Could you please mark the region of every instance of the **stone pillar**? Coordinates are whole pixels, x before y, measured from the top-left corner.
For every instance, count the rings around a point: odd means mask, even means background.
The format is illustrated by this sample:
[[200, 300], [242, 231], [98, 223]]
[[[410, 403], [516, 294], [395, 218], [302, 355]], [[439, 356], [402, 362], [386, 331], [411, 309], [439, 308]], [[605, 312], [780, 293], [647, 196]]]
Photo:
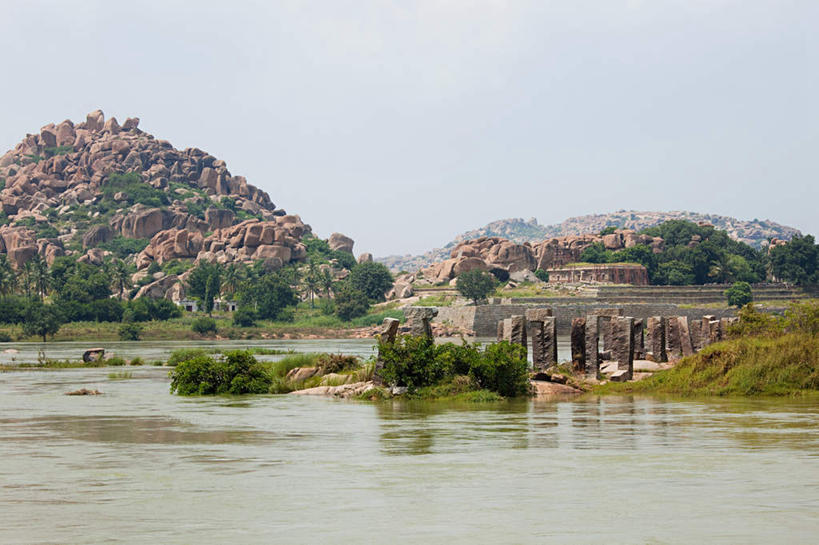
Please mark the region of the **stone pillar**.
[[497, 341], [499, 342], [503, 340], [504, 339], [505, 329], [505, 320], [499, 320], [497, 326]]
[[586, 322], [585, 318], [573, 318], [571, 328], [571, 349], [573, 370], [576, 372], [585, 372], [586, 363], [585, 344], [585, 340]]
[[682, 355], [682, 351], [680, 335], [679, 322], [675, 317], [669, 317], [666, 321], [667, 328], [666, 335], [666, 345], [668, 358], [678, 358]]
[[543, 339], [545, 360], [547, 367], [558, 364], [558, 359], [557, 326], [557, 322], [555, 317], [549, 317], [544, 320], [543, 329], [544, 338]]
[[599, 328], [600, 335], [603, 340], [603, 351], [607, 351], [612, 349], [612, 343], [611, 318], [614, 317], [623, 315], [623, 309], [617, 308], [601, 308], [595, 310], [593, 313], [601, 317]]
[[545, 370], [550, 364], [547, 354], [547, 346], [545, 342], [545, 331], [544, 323], [551, 317], [552, 309], [530, 309], [526, 311], [525, 316], [529, 326], [529, 334], [531, 338], [533, 367], [537, 370]]
[[585, 353], [586, 357], [585, 368], [585, 375], [590, 378], [600, 379], [599, 334], [601, 318], [596, 315], [590, 315], [585, 318], [586, 322], [585, 327]]
[[635, 319], [634, 326], [634, 335], [633, 339], [634, 351], [634, 359], [645, 359], [644, 328], [644, 320], [640, 319]]
[[432, 332], [430, 322], [438, 314], [438, 310], [434, 307], [409, 307], [404, 310], [407, 323], [410, 329], [410, 334], [414, 336], [421, 336], [432, 337]]
[[709, 323], [709, 343], [713, 343], [721, 341], [720, 326], [720, 320], [710, 320]]
[[618, 371], [625, 371], [624, 380], [631, 380], [633, 376], [634, 347], [633, 341], [634, 337], [634, 318], [630, 317], [615, 317], [612, 321], [612, 340], [613, 344], [612, 351], [614, 359], [617, 361]]
[[691, 339], [687, 316], [678, 316], [677, 319], [679, 326], [680, 343], [683, 356], [689, 356], [694, 354], [694, 351]]
[[395, 341], [399, 325], [399, 320], [392, 318], [385, 318], [383, 322], [379, 337], [379, 356], [376, 361], [372, 381], [377, 385], [383, 385], [383, 380], [380, 374], [381, 371], [384, 367], [384, 363], [380, 357], [380, 345], [392, 345]]
[[653, 356], [655, 362], [668, 362], [666, 350], [666, 341], [665, 337], [666, 331], [666, 318], [661, 316], [648, 317], [646, 335], [647, 339], [648, 349]]
[[690, 335], [693, 347], [695, 352], [699, 352], [703, 347], [702, 324], [702, 320], [693, 320], [689, 322]]

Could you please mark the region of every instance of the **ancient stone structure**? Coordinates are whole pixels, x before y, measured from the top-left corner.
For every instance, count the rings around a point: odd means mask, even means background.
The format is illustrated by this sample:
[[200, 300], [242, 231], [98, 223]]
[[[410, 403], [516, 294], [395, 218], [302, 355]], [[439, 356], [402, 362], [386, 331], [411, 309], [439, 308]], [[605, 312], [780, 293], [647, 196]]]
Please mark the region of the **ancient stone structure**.
[[574, 266], [548, 269], [549, 283], [584, 283], [588, 282], [639, 285], [648, 285], [647, 269], [643, 266], [638, 264], [584, 264]]
[[552, 314], [552, 310], [548, 308], [540, 308], [538, 309], [528, 309], [525, 314], [526, 320], [529, 325], [529, 334], [531, 338], [533, 365], [535, 369], [543, 370], [557, 363], [556, 321]]
[[634, 319], [630, 317], [617, 317], [612, 320], [613, 343], [612, 352], [614, 360], [617, 361], [618, 371], [625, 371], [625, 380], [631, 380], [633, 376], [634, 344]]
[[410, 335], [419, 336], [432, 337], [432, 332], [430, 323], [432, 319], [437, 315], [438, 311], [435, 307], [409, 307], [404, 311]]
[[678, 316], [677, 318], [681, 350], [684, 357], [686, 357], [694, 354], [694, 349], [692, 344], [690, 332], [688, 324], [689, 324], [687, 316]]
[[690, 320], [689, 323], [689, 328], [692, 345], [695, 352], [700, 351], [704, 347], [702, 330], [703, 322], [702, 320]]
[[646, 336], [647, 347], [655, 362], [664, 362], [668, 361], [666, 350], [666, 318], [662, 316], [654, 316], [647, 319]]
[[[390, 345], [394, 343], [396, 338], [399, 326], [399, 320], [392, 318], [385, 318], [382, 325], [379, 337], [379, 344]], [[379, 356], [376, 362], [373, 374], [373, 383], [380, 385], [384, 383], [380, 372], [384, 367], [384, 363]]]
[[666, 350], [669, 358], [678, 358], [682, 356], [682, 349], [680, 336], [679, 321], [674, 317], [668, 317], [666, 321]]
[[[502, 320], [499, 324], [499, 340], [507, 341], [511, 343], [520, 345], [527, 349], [527, 322], [524, 315], [513, 315], [512, 317]], [[528, 358], [528, 349], [527, 356]]]
[[571, 344], [572, 364], [574, 372], [585, 372], [586, 368], [586, 318], [576, 318], [572, 320], [571, 335]]
[[585, 368], [586, 377], [600, 379], [599, 328], [600, 330], [601, 317], [596, 315], [588, 315], [585, 319], [585, 353], [586, 357]]
[[634, 349], [634, 359], [645, 359], [644, 328], [644, 320], [635, 318], [634, 323], [634, 329], [633, 331], [634, 335], [633, 339]]

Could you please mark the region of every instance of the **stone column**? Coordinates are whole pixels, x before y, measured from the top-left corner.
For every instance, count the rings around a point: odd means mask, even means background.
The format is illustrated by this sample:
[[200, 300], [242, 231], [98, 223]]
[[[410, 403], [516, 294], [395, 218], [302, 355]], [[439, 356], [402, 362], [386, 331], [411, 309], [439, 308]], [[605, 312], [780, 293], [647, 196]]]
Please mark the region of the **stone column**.
[[689, 322], [690, 335], [693, 347], [695, 352], [699, 352], [703, 348], [702, 329], [702, 320], [693, 320]]
[[716, 319], [709, 321], [709, 343], [713, 343], [721, 341], [720, 326], [720, 321]]
[[603, 340], [602, 347], [603, 351], [612, 350], [612, 339], [611, 322], [612, 317], [621, 316], [623, 315], [623, 309], [617, 308], [601, 308], [595, 310], [593, 313], [601, 317], [599, 328], [600, 335]]
[[585, 372], [586, 363], [585, 344], [586, 318], [573, 318], [571, 328], [571, 349], [573, 370], [576, 372]]
[[383, 345], [392, 345], [395, 341], [399, 325], [399, 320], [392, 318], [385, 318], [383, 322], [379, 338], [379, 356], [376, 362], [372, 379], [375, 385], [383, 385], [383, 380], [380, 373], [384, 367], [384, 363], [380, 357], [380, 347]]
[[498, 321], [497, 328], [497, 341], [499, 342], [503, 340], [504, 340], [505, 330], [505, 319], [504, 321], [503, 319]]
[[527, 349], [527, 329], [525, 316], [521, 315], [513, 315], [509, 320], [510, 325], [508, 333], [509, 333], [509, 341], [514, 344], [518, 344]]
[[530, 309], [526, 311], [525, 316], [529, 326], [529, 334], [531, 338], [532, 354], [533, 365], [534, 369], [544, 370], [550, 365], [547, 356], [547, 347], [545, 341], [545, 336], [544, 325], [547, 319], [551, 317], [551, 309]]
[[424, 336], [430, 338], [432, 337], [432, 332], [430, 322], [438, 314], [438, 310], [434, 307], [410, 307], [404, 310], [407, 323], [410, 329], [410, 334], [414, 336]]
[[543, 331], [544, 336], [543, 340], [544, 348], [544, 352], [547, 368], [558, 363], [557, 323], [555, 317], [549, 317], [544, 320]]
[[666, 331], [666, 318], [662, 316], [654, 316], [648, 318], [646, 335], [647, 339], [648, 349], [653, 356], [655, 362], [668, 362], [666, 350], [666, 341], [665, 337]]
[[633, 376], [634, 343], [633, 345], [634, 333], [634, 318], [630, 317], [617, 317], [612, 320], [612, 340], [613, 344], [612, 351], [614, 359], [617, 361], [618, 371], [625, 371], [625, 380], [631, 380]]
[[585, 368], [585, 375], [590, 378], [600, 379], [599, 334], [601, 318], [596, 315], [590, 315], [585, 318], [586, 322], [585, 327], [585, 353], [586, 357]]
[[644, 328], [644, 321], [641, 319], [635, 319], [634, 324], [634, 335], [633, 339], [634, 351], [634, 359], [645, 359]]
[[688, 325], [688, 320], [687, 316], [678, 316], [677, 320], [679, 324], [679, 332], [681, 349], [684, 356], [689, 356], [694, 354], [694, 351], [691, 339], [690, 331]]
[[669, 317], [666, 322], [667, 326], [666, 336], [667, 352], [669, 358], [679, 358], [682, 354], [682, 350], [679, 325], [679, 322], [676, 317]]

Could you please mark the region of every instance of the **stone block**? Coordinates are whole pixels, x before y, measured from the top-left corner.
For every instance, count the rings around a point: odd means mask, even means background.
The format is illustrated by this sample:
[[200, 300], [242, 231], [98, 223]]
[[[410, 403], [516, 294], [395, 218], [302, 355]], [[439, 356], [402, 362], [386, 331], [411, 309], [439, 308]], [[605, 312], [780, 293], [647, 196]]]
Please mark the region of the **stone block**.
[[689, 324], [687, 316], [678, 316], [677, 318], [681, 350], [684, 357], [685, 357], [695, 354], [693, 347], [689, 328]]
[[612, 382], [625, 382], [631, 379], [627, 370], [619, 370], [612, 373], [608, 379]]
[[644, 320], [635, 318], [633, 334], [634, 354], [634, 359], [645, 359], [644, 329]]
[[618, 371], [627, 371], [627, 380], [631, 379], [633, 375], [634, 345], [634, 318], [630, 317], [616, 317], [611, 320], [612, 328], [612, 341], [613, 345], [612, 349], [613, 357], [617, 363]]
[[552, 309], [548, 308], [538, 308], [534, 309], [526, 309], [525, 314], [526, 320], [530, 322], [545, 322], [546, 319], [553, 316]]
[[410, 307], [405, 310], [405, 316], [410, 330], [410, 334], [416, 336], [425, 336], [431, 338], [432, 332], [430, 322], [438, 314], [438, 310], [434, 307]]
[[557, 350], [558, 346], [557, 341], [557, 321], [555, 317], [548, 317], [543, 323], [543, 335], [544, 355], [547, 367], [558, 364], [558, 354]]

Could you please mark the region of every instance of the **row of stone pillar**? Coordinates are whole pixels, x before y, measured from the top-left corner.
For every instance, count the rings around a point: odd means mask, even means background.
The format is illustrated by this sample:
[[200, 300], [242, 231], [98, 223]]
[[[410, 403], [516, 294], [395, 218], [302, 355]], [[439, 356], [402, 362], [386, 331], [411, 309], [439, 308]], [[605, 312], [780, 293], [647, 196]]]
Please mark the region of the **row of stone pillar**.
[[497, 333], [497, 340], [510, 342], [527, 348], [527, 338], [531, 338], [533, 366], [535, 370], [544, 370], [558, 363], [557, 358], [557, 327], [556, 320], [549, 308], [526, 310], [525, 315], [514, 315], [498, 322]]

